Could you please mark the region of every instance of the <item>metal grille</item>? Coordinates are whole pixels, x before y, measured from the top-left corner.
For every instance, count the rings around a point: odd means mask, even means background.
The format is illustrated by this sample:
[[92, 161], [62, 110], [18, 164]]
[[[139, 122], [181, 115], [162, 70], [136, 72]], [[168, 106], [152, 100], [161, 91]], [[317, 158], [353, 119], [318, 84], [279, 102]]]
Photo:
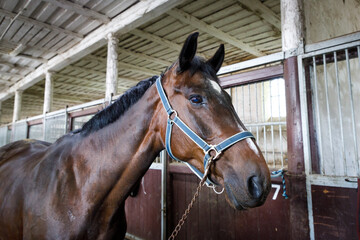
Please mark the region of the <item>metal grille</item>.
[[9, 144], [8, 131], [8, 127], [6, 126], [2, 127], [0, 129], [0, 146], [3, 146], [7, 144], [8, 142]]
[[29, 138], [32, 139], [43, 140], [43, 124], [37, 124], [35, 125], [31, 125], [29, 128]]
[[73, 118], [72, 123], [72, 130], [74, 130], [82, 128], [83, 124], [90, 120], [94, 115], [95, 114], [91, 114], [91, 115], [84, 116]]
[[22, 121], [22, 122], [15, 123], [14, 128], [14, 134], [13, 141], [15, 141], [25, 139], [27, 138], [27, 125], [26, 121]]
[[49, 117], [46, 118], [45, 127], [45, 141], [53, 143], [54, 142], [60, 137], [65, 134], [66, 126], [66, 119], [65, 114], [60, 114], [62, 115], [58, 115]]
[[360, 176], [359, 171], [360, 113], [357, 109], [360, 102], [360, 46], [353, 48], [348, 48], [341, 50], [315, 55], [306, 59], [309, 63], [308, 65], [310, 82], [310, 86], [312, 94], [313, 118], [317, 143], [317, 151], [320, 162], [320, 173], [324, 175], [335, 176]]
[[282, 78], [272, 80], [249, 84], [231, 88], [228, 91], [231, 96], [234, 107], [240, 118], [247, 128], [253, 133], [269, 167], [274, 169], [287, 168], [287, 151], [286, 128], [285, 82]]

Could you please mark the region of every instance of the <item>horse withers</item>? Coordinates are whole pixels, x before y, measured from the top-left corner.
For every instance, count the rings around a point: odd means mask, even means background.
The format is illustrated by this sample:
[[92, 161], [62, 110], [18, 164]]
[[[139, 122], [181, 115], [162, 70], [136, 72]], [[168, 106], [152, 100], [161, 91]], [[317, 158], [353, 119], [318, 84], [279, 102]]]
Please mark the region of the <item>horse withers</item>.
[[[158, 80], [168, 101], [178, 117], [200, 138], [212, 146], [246, 130], [233, 108], [230, 97], [220, 86], [216, 74], [222, 64], [224, 57], [224, 48], [222, 44], [213, 57], [207, 61], [195, 56], [198, 33], [192, 33], [185, 42], [178, 60], [162, 74], [142, 81], [124, 94], [112, 104], [97, 114], [80, 129], [65, 135], [52, 144], [34, 140], [25, 140], [14, 142], [0, 148], [0, 239], [123, 239], [126, 232], [126, 221], [124, 207], [125, 201], [136, 184], [149, 168], [154, 159], [166, 145], [167, 123], [169, 118], [174, 118], [165, 111], [155, 83]], [[231, 206], [240, 210], [259, 206], [263, 204], [270, 190], [270, 174], [262, 154], [253, 138], [249, 137], [233, 144], [221, 152], [210, 168], [209, 180], [214, 184], [225, 188], [226, 198]], [[190, 164], [199, 172], [204, 172], [204, 150], [178, 127], [174, 124], [171, 133], [171, 155]]]

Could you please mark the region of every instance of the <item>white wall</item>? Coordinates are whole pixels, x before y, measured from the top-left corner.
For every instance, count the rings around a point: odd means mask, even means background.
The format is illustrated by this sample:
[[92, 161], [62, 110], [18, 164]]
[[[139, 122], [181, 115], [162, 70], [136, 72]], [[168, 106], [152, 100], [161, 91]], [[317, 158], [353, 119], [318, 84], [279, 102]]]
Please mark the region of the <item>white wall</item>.
[[305, 39], [307, 44], [313, 43], [360, 31], [360, 0], [304, 0], [304, 10], [305, 32]]

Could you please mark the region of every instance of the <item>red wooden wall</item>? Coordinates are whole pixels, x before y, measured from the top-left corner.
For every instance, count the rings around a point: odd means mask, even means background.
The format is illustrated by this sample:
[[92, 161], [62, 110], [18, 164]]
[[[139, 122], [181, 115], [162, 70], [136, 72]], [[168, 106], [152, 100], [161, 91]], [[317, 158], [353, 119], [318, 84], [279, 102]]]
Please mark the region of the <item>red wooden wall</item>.
[[[253, 240], [260, 239], [297, 239], [291, 236], [291, 228], [290, 219], [296, 219], [297, 215], [290, 217], [291, 212], [296, 212], [296, 209], [289, 209], [295, 206], [290, 204], [296, 194], [291, 192], [291, 183], [287, 181], [289, 199], [283, 199], [282, 194], [282, 187], [275, 201], [273, 199], [275, 188], [271, 191], [265, 204], [257, 208], [244, 211], [235, 211], [226, 202], [224, 194], [218, 195], [206, 187], [201, 190], [200, 195], [189, 215], [187, 220], [180, 232], [177, 239], [230, 239], [249, 239]], [[356, 221], [357, 211], [357, 190], [353, 189], [318, 186], [312, 186], [315, 230], [315, 238], [330, 240], [344, 239], [348, 240], [357, 239]], [[128, 232], [140, 238], [152, 240], [160, 239], [161, 233], [161, 214], [160, 210], [161, 188], [161, 170], [149, 170], [146, 174], [144, 180], [144, 188], [142, 185], [136, 198], [129, 197], [126, 203], [126, 208], [128, 227]], [[178, 166], [170, 165], [168, 177], [168, 189], [167, 232], [169, 236], [193, 196], [199, 180], [186, 166]], [[281, 185], [281, 179], [275, 179], [272, 183]]]

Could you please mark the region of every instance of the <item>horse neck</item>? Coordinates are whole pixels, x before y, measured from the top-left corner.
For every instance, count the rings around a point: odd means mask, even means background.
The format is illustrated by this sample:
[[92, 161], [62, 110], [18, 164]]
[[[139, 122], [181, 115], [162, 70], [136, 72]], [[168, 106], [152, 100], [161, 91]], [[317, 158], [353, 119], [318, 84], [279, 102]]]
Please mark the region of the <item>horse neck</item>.
[[154, 84], [148, 89], [140, 100], [127, 110], [122, 117], [115, 122], [89, 135], [83, 139], [79, 145], [78, 155], [78, 159], [83, 159], [82, 162], [86, 162], [88, 172], [86, 174], [87, 179], [83, 188], [89, 187], [88, 192], [96, 191], [116, 196], [119, 201], [124, 200], [128, 195], [132, 187], [146, 172], [155, 158], [163, 148], [158, 131], [158, 120], [154, 118], [159, 110], [159, 104], [160, 100], [157, 96], [156, 88]]

